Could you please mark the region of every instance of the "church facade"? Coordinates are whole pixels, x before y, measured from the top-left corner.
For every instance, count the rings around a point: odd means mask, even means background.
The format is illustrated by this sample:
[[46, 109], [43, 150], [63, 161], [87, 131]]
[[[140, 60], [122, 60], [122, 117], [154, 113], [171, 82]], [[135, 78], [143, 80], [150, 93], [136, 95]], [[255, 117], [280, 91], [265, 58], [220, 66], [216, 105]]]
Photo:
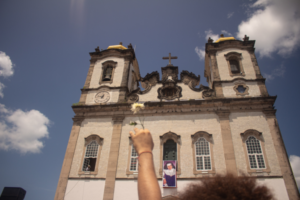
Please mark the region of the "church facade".
[[[179, 69], [171, 64], [171, 54], [167, 66], [161, 68], [161, 75], [156, 71], [141, 77], [135, 53], [131, 45], [127, 48], [122, 45], [109, 46], [106, 50], [95, 49], [95, 52], [90, 53], [91, 59], [87, 77], [78, 103], [72, 106], [75, 116], [54, 200], [98, 199], [102, 200], [138, 200], [137, 185], [138, 161], [128, 133], [135, 128], [129, 123], [143, 121], [145, 128], [149, 129], [153, 137], [154, 143], [153, 155], [156, 174], [161, 188], [163, 199], [172, 198], [187, 185], [204, 177], [230, 173], [238, 176], [244, 174], [256, 177], [260, 185], [264, 184], [271, 188], [277, 199], [285, 200], [294, 200], [299, 199], [299, 194], [275, 114], [274, 104], [277, 96], [270, 96], [265, 85], [265, 79], [261, 74], [254, 52], [254, 41], [249, 40], [247, 36], [242, 41], [221, 36], [217, 41], [209, 40], [206, 44], [205, 67], [205, 77], [209, 86], [199, 85], [201, 77], [184, 70], [179, 73]], [[163, 187], [164, 160], [173, 160], [176, 166], [176, 187], [170, 188]], [[130, 109], [131, 104], [137, 102], [144, 103], [145, 109], [134, 115]], [[142, 128], [138, 123], [137, 127]]]

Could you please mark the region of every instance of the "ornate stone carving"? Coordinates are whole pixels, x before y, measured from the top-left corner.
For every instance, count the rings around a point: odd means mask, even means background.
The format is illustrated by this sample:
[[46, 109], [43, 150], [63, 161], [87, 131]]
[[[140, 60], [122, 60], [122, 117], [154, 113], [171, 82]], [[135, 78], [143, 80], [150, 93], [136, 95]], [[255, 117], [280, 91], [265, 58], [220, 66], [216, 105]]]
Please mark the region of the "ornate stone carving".
[[193, 145], [196, 141], [197, 141], [199, 137], [203, 137], [208, 141], [212, 143], [213, 143], [213, 141], [212, 134], [210, 134], [204, 131], [199, 131], [195, 133], [196, 134], [191, 135]]
[[139, 98], [140, 97], [136, 94], [133, 94], [127, 97], [127, 102], [129, 103], [133, 103], [138, 102]]
[[242, 138], [243, 142], [245, 142], [248, 138], [248, 137], [252, 135], [256, 136], [257, 139], [264, 142], [264, 140], [261, 132], [256, 131], [258, 130], [251, 129], [249, 129], [244, 132], [240, 134]]
[[180, 135], [177, 135], [177, 134], [170, 131], [160, 136], [161, 144], [163, 144], [169, 139], [173, 139], [175, 143], [179, 143], [179, 144], [181, 143], [180, 139]]
[[159, 88], [158, 89], [158, 97], [161, 101], [163, 99], [170, 100], [171, 100], [182, 97], [181, 91], [182, 93], [182, 88], [179, 86], [177, 86], [178, 78], [178, 67], [170, 66], [169, 65], [165, 67], [162, 67], [162, 82], [163, 86]]
[[216, 95], [215, 91], [213, 89], [209, 89], [204, 91], [203, 90], [202, 96], [204, 99], [209, 98], [217, 96]]
[[200, 81], [200, 75], [196, 76], [194, 73], [183, 70], [180, 75], [181, 79], [181, 80], [184, 84], [188, 85], [190, 89], [196, 92], [200, 92], [203, 91], [202, 96], [202, 97], [206, 99], [207, 98], [215, 97], [215, 91], [206, 86], [204, 86], [201, 84], [199, 88], [196, 88]]
[[140, 89], [139, 87], [137, 91], [135, 91], [139, 94], [144, 94], [150, 91], [152, 87], [156, 85], [156, 84], [159, 80], [159, 73], [156, 71], [152, 72], [151, 74], [147, 73], [147, 74], [143, 79], [142, 77], [141, 84], [144, 89], [142, 92]]

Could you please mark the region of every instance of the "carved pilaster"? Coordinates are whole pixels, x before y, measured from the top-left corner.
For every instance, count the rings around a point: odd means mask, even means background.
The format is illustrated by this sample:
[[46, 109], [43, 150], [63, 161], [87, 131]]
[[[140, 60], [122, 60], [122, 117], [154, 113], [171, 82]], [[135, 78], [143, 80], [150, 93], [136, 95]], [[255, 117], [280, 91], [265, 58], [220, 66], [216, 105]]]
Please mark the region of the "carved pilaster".
[[92, 75], [94, 70], [94, 66], [97, 60], [98, 59], [91, 59], [90, 61], [90, 65], [86, 80], [84, 86], [84, 88], [89, 88], [91, 80]]
[[230, 112], [228, 111], [217, 111], [216, 113], [219, 117], [221, 129], [222, 137], [224, 152], [226, 168], [228, 173], [233, 173], [231, 174], [237, 175], [237, 169], [235, 156], [233, 142], [231, 131], [229, 118]]
[[256, 57], [254, 53], [254, 51], [248, 51], [250, 54], [251, 59], [253, 66], [254, 69], [256, 74], [256, 78], [263, 78], [260, 71], [257, 61]]
[[78, 138], [79, 133], [81, 124], [84, 118], [82, 117], [74, 117], [73, 120], [73, 125], [69, 139], [64, 159], [63, 164], [60, 175], [54, 200], [63, 200], [65, 195], [67, 185], [68, 181], [69, 174], [71, 169], [71, 165], [73, 160], [75, 149]]
[[220, 82], [214, 82], [214, 86], [215, 94], [217, 98], [223, 98], [224, 96], [223, 92], [222, 83]]
[[112, 117], [112, 121], [115, 123], [122, 123], [125, 117], [124, 115], [116, 115]]
[[212, 70], [214, 79], [214, 81], [218, 81], [220, 80], [219, 69], [218, 71], [218, 66], [216, 58], [216, 52], [213, 52], [210, 57], [211, 57]]
[[288, 156], [282, 137], [275, 114], [276, 110], [264, 110], [263, 112], [266, 116], [270, 131], [274, 145], [278, 160], [281, 170], [282, 175], [284, 180], [288, 195], [290, 200], [296, 200], [300, 199], [296, 181], [295, 180], [288, 157]]

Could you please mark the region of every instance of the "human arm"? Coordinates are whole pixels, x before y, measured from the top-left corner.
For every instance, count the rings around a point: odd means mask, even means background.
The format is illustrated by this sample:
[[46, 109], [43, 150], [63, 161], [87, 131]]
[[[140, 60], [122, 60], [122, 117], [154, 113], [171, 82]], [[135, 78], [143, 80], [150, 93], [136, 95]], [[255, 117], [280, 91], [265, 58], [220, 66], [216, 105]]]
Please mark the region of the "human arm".
[[151, 153], [154, 146], [151, 134], [148, 129], [142, 129], [134, 128], [135, 134], [134, 133], [130, 131], [131, 138], [133, 142], [134, 147], [137, 152], [139, 156], [138, 179], [138, 188], [139, 200], [160, 200], [161, 198], [161, 193], [156, 176], [154, 168], [153, 159], [153, 154]]

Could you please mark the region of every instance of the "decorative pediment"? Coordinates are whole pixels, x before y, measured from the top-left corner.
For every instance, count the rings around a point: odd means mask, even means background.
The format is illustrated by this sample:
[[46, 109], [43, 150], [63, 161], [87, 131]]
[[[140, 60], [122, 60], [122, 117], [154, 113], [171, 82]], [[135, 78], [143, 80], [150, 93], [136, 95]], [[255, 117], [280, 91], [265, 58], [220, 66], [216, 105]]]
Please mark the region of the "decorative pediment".
[[161, 144], [163, 144], [169, 139], [175, 140], [173, 141], [176, 143], [180, 143], [180, 135], [177, 135], [177, 134], [170, 131], [166, 133], [161, 136], [160, 135]]
[[181, 79], [182, 82], [188, 85], [191, 81], [192, 83], [192, 85], [191, 85], [193, 88], [199, 84], [200, 80], [200, 75], [198, 75], [198, 78], [194, 73], [190, 72], [189, 72], [185, 70], [183, 70], [180, 75]]
[[93, 135], [95, 134], [91, 135], [85, 138], [85, 146], [89, 144], [90, 142], [94, 140], [100, 145], [102, 145], [103, 141], [103, 138], [102, 138], [97, 135]]
[[203, 137], [208, 141], [212, 143], [213, 143], [213, 141], [212, 134], [210, 134], [204, 131], [199, 131], [195, 133], [196, 134], [191, 135], [193, 145], [198, 139], [198, 138]]
[[248, 138], [250, 136], [254, 136], [259, 140], [264, 141], [262, 134], [263, 133], [256, 131], [258, 130], [251, 129], [249, 129], [244, 132], [240, 134], [242, 138], [243, 142], [245, 142]]
[[178, 67], [174, 66], [165, 66], [167, 67], [163, 67], [161, 68], [162, 72], [162, 82], [166, 82], [168, 80], [172, 80], [176, 82], [177, 84], [178, 78]]
[[178, 78], [178, 67], [170, 66], [169, 65], [165, 67], [162, 67], [162, 82], [163, 86], [159, 88], [158, 89], [158, 98], [161, 100], [165, 99], [166, 100], [173, 100], [177, 98], [178, 99], [183, 96], [182, 95], [181, 92], [182, 92], [182, 88], [179, 86], [177, 86]]

